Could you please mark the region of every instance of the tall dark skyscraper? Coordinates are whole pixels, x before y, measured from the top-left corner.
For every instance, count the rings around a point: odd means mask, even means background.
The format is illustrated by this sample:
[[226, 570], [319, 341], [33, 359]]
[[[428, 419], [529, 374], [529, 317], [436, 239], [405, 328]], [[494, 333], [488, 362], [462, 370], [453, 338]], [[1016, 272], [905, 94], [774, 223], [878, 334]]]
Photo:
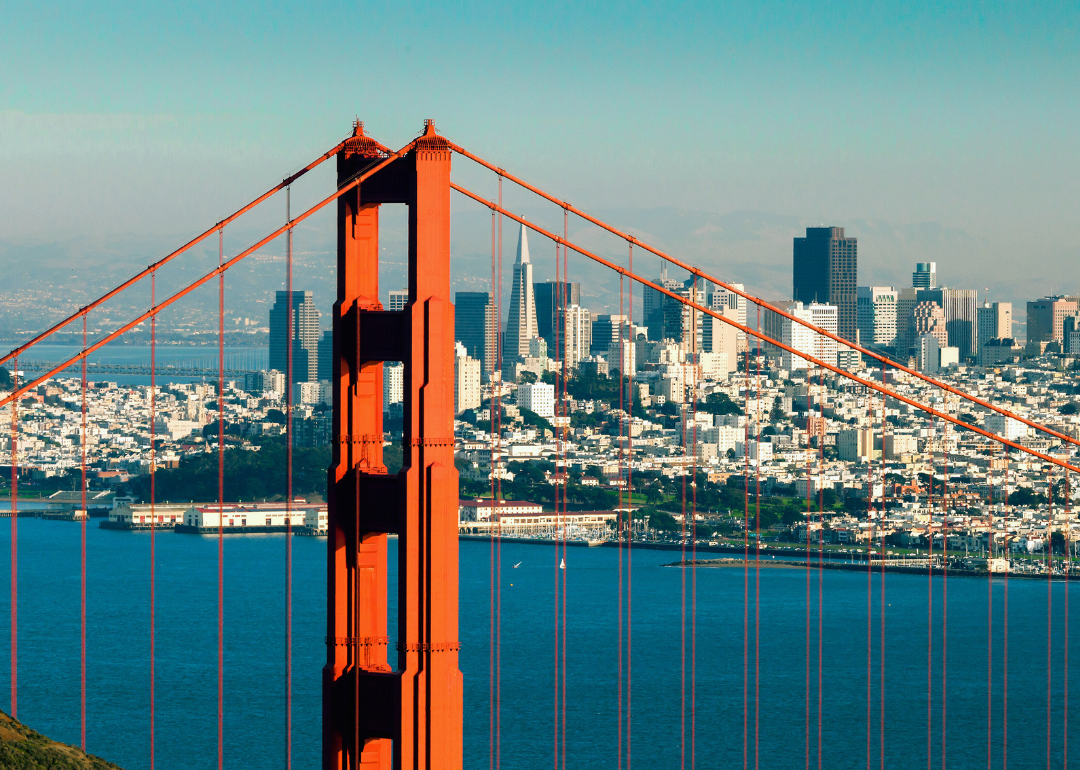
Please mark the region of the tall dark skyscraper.
[[[548, 342], [549, 352], [555, 348], [554, 333], [558, 319], [557, 308], [572, 305], [580, 305], [580, 284], [576, 282], [562, 282], [550, 281], [534, 284], [534, 293], [537, 321], [537, 334]], [[560, 297], [559, 291], [566, 291], [565, 297]]]
[[[292, 345], [293, 369], [293, 382], [313, 382], [318, 381], [319, 314], [314, 305], [312, 291], [293, 291], [291, 299], [293, 340]], [[277, 291], [275, 303], [269, 313], [269, 367], [283, 373], [287, 372], [288, 328], [287, 319], [288, 291]]]
[[838, 335], [850, 341], [856, 341], [857, 317], [857, 239], [844, 237], [844, 228], [838, 227], [806, 228], [806, 238], [794, 238], [793, 267], [793, 301], [814, 302], [832, 304], [838, 307]]
[[470, 292], [458, 291], [455, 296], [455, 339], [464, 345], [468, 356], [481, 362], [482, 374], [486, 376], [495, 369], [497, 322], [495, 311], [488, 292]]

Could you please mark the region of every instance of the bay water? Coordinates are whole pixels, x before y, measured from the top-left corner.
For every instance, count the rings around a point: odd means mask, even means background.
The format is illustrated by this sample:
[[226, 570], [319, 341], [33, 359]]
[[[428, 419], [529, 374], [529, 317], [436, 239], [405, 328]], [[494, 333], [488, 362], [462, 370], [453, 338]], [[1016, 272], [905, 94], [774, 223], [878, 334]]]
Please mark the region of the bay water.
[[[629, 766], [658, 768], [741, 768], [745, 744], [749, 767], [787, 769], [818, 765], [818, 572], [769, 565], [689, 569], [667, 566], [679, 553], [634, 549], [632, 576]], [[857, 768], [880, 765], [881, 665], [884, 660], [884, 762], [890, 767], [925, 767], [929, 742], [933, 767], [940, 767], [944, 716], [947, 768], [987, 768], [988, 731], [992, 768], [1003, 767], [1005, 580], [886, 574], [883, 601], [879, 576], [835, 570], [822, 573], [821, 767]], [[150, 533], [102, 530], [92, 520], [87, 528], [87, 749], [130, 770], [150, 767]], [[155, 765], [161, 769], [207, 768], [217, 764], [217, 538], [156, 533], [156, 642]], [[283, 768], [285, 752], [285, 537], [277, 534], [225, 537], [225, 766], [232, 768]], [[80, 596], [80, 524], [23, 517], [18, 522], [18, 717], [32, 727], [64, 743], [79, 744]], [[505, 544], [501, 548], [501, 768], [526, 769], [553, 765], [555, 586], [559, 557], [551, 545]], [[566, 550], [566, 642], [565, 747], [567, 768], [615, 767], [618, 747], [619, 591], [620, 555], [616, 549], [571, 547]], [[1077, 587], [1015, 578], [1008, 582], [1008, 766], [1047, 766], [1048, 611], [1051, 767], [1062, 767], [1064, 743], [1066, 596], [1071, 595], [1070, 643], [1076, 640]], [[293, 767], [318, 768], [321, 736], [320, 671], [324, 663], [326, 539], [295, 536], [293, 543]], [[489, 766], [491, 548], [487, 542], [460, 543], [461, 665], [465, 685], [465, 767]], [[10, 519], [0, 523], [0, 644], [10, 635]], [[1075, 649], [1069, 649], [1070, 722], [1078, 711]], [[9, 709], [9, 669], [0, 669], [0, 706]], [[867, 714], [867, 633], [870, 637], [870, 706]], [[811, 736], [807, 747], [806, 713], [809, 700]], [[388, 548], [393, 572], [397, 540]], [[391, 627], [397, 598], [391, 586]]]

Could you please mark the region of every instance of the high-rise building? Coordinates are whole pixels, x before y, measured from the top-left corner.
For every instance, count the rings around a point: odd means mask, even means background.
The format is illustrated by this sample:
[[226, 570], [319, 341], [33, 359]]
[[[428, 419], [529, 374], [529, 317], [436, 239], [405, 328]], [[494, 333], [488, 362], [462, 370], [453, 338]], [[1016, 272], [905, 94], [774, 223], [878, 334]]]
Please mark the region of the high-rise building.
[[498, 321], [489, 292], [472, 292], [458, 291], [455, 296], [455, 339], [464, 345], [467, 355], [481, 362], [482, 376], [487, 377], [495, 370], [496, 365]]
[[385, 362], [383, 369], [383, 405], [385, 409], [391, 405], [403, 402], [403, 374], [404, 370], [403, 363], [399, 362]]
[[[685, 353], [699, 351], [701, 347], [702, 313], [685, 304], [665, 295], [666, 302], [663, 307], [661, 336], [657, 339], [669, 339], [680, 345]], [[704, 282], [690, 277], [673, 292], [693, 303], [705, 305], [705, 291]]]
[[516, 392], [516, 405], [520, 408], [529, 410], [546, 419], [552, 419], [554, 415], [554, 386], [550, 384], [541, 382], [525, 383], [519, 386]]
[[[732, 325], [712, 316], [702, 314], [701, 322], [702, 326], [701, 343], [701, 351], [708, 353], [723, 353], [728, 356], [728, 367], [734, 367], [737, 361], [738, 351], [738, 336], [740, 332]], [[738, 320], [738, 311], [732, 308], [724, 307], [718, 309], [721, 315], [732, 320]]]
[[[269, 312], [269, 368], [287, 372], [289, 329], [291, 320], [292, 338], [292, 382], [314, 382], [318, 381], [319, 314], [314, 305], [312, 291], [293, 291], [290, 304], [289, 291], [277, 291], [275, 303]], [[287, 318], [289, 305], [291, 304], [291, 319]]]
[[481, 362], [467, 355], [463, 346], [459, 342], [455, 351], [455, 415], [467, 409], [478, 409], [481, 403]]
[[834, 305], [838, 308], [838, 335], [850, 341], [855, 341], [857, 325], [857, 239], [845, 237], [843, 227], [807, 227], [806, 237], [794, 239], [793, 262], [793, 300], [808, 304], [812, 302]]
[[977, 316], [978, 320], [978, 337], [980, 341], [998, 338], [1007, 338], [1012, 337], [1012, 304], [1007, 302], [997, 302], [991, 303], [987, 300], [978, 310]]
[[[778, 316], [781, 321], [781, 342], [802, 353], [812, 356], [829, 364], [836, 365], [838, 342], [788, 318]], [[807, 305], [797, 301], [788, 311], [792, 316], [808, 322], [821, 329], [836, 334], [838, 310], [835, 306], [821, 303], [811, 303]], [[784, 350], [782, 354], [782, 368], [791, 371], [809, 368], [812, 364], [804, 358]]]
[[401, 290], [390, 290], [388, 297], [389, 305], [387, 309], [391, 311], [400, 311], [404, 310], [408, 302], [408, 289]]
[[571, 282], [549, 281], [535, 284], [534, 289], [538, 336], [543, 337], [548, 343], [550, 349], [555, 350], [557, 346], [555, 340], [556, 331], [561, 337], [562, 331], [558, 324], [558, 314], [560, 309], [573, 305], [580, 305], [580, 282]]
[[[732, 318], [742, 325], [746, 326], [747, 301], [734, 291], [730, 291], [714, 284], [712, 292], [708, 299], [708, 306], [714, 310], [732, 309], [735, 314]], [[736, 331], [737, 352], [741, 353], [746, 350], [748, 342], [746, 332]], [[739, 291], [745, 291], [744, 285], [740, 283], [728, 284]]]
[[592, 336], [592, 324], [590, 310], [575, 304], [564, 308], [565, 322], [557, 334], [565, 355], [560, 357], [560, 361], [564, 358], [568, 367], [577, 367], [579, 362], [590, 355]]
[[533, 281], [533, 266], [530, 260], [526, 226], [522, 225], [520, 229], [516, 260], [513, 268], [513, 282], [505, 334], [503, 338], [502, 360], [504, 372], [510, 371], [517, 359], [528, 355], [529, 340], [537, 336], [537, 323]]
[[1046, 342], [1063, 343], [1064, 321], [1066, 317], [1080, 315], [1080, 301], [1077, 297], [1049, 296], [1042, 299], [1027, 302], [1027, 344]]
[[984, 363], [982, 351], [988, 341], [1008, 339], [1012, 337], [1012, 303], [993, 302], [985, 301], [977, 310], [977, 357], [979, 364]]
[[333, 331], [329, 329], [323, 331], [322, 335], [319, 341], [318, 354], [318, 381], [331, 381], [333, 378]]
[[917, 294], [918, 303], [934, 302], [943, 309], [947, 334], [947, 342], [942, 344], [959, 348], [961, 359], [973, 358], [977, 352], [977, 290], [937, 288], [933, 289], [918, 289]]
[[[648, 330], [648, 335], [651, 340], [660, 340], [665, 339], [665, 330], [666, 310], [670, 304], [679, 304], [671, 298], [665, 294], [646, 286], [643, 290], [642, 311], [642, 317]], [[662, 263], [660, 276], [653, 279], [653, 283], [661, 287], [677, 293], [682, 287], [680, 281], [667, 277], [666, 263]]]
[[940, 348], [948, 345], [948, 337], [944, 312], [938, 304], [930, 301], [918, 302], [912, 311], [911, 328], [911, 338], [917, 341], [927, 334], [936, 339]]
[[925, 262], [923, 263], [916, 263], [916, 270], [912, 275], [912, 287], [918, 289], [932, 289], [937, 288], [936, 262]]
[[916, 346], [917, 341], [912, 335], [912, 314], [915, 307], [918, 303], [918, 289], [905, 287], [898, 290], [897, 295], [897, 341], [896, 345], [897, 355], [902, 358], [908, 354], [910, 350]]
[[627, 315], [605, 314], [599, 314], [592, 321], [592, 332], [591, 355], [607, 356], [608, 350], [611, 344], [618, 341], [621, 327], [627, 323]]
[[857, 293], [858, 325], [861, 344], [869, 347], [882, 348], [892, 348], [898, 345], [898, 292], [892, 287], [876, 287], [858, 287]]

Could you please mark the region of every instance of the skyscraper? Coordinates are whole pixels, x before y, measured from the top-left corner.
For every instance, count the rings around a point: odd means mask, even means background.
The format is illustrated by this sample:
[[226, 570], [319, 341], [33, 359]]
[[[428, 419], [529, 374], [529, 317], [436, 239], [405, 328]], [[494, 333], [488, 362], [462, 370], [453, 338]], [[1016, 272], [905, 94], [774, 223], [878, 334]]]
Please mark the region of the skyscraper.
[[[668, 305], [676, 302], [666, 295], [652, 288], [645, 287], [642, 294], [643, 300], [642, 316], [650, 339], [659, 341], [665, 338], [665, 311]], [[653, 282], [663, 288], [676, 292], [682, 287], [680, 282], [667, 276], [666, 263], [662, 263], [660, 276], [654, 279]]]
[[529, 340], [538, 336], [533, 280], [533, 266], [530, 260], [526, 226], [522, 225], [519, 234], [516, 260], [513, 268], [513, 283], [503, 344], [502, 359], [504, 371], [509, 371], [520, 356], [528, 356]]
[[975, 357], [977, 350], [977, 290], [936, 288], [934, 289], [918, 289], [917, 294], [918, 303], [933, 302], [942, 308], [944, 314], [947, 333], [947, 341], [942, 343], [942, 347], [947, 346], [958, 347], [961, 358]]
[[580, 282], [569, 282], [549, 281], [535, 284], [534, 289], [538, 336], [546, 340], [550, 349], [554, 350], [556, 346], [554, 336], [557, 329], [561, 338], [562, 333], [558, 326], [558, 310], [573, 305], [580, 305]]
[[594, 317], [592, 325], [591, 355], [607, 356], [610, 346], [618, 341], [620, 336], [620, 330], [627, 321], [627, 315], [601, 314]]
[[468, 356], [481, 362], [482, 375], [487, 377], [495, 370], [497, 325], [495, 310], [489, 292], [472, 292], [458, 291], [455, 296], [455, 339], [463, 344]]
[[932, 289], [937, 288], [936, 266], [936, 262], [927, 262], [923, 263], [916, 263], [916, 270], [912, 275], [912, 287], [918, 289]]
[[858, 326], [862, 344], [871, 347], [895, 347], [898, 342], [898, 292], [891, 287], [882, 287], [858, 287], [857, 303], [858, 311]]
[[838, 309], [837, 333], [846, 340], [855, 341], [857, 325], [857, 300], [856, 287], [857, 265], [857, 239], [845, 237], [843, 227], [808, 228], [804, 238], [794, 238], [793, 261], [793, 300], [808, 303], [814, 302], [835, 305]]
[[[292, 291], [291, 308], [293, 377], [292, 382], [316, 382], [318, 378], [319, 314], [314, 305], [312, 291]], [[277, 291], [275, 303], [269, 312], [269, 368], [283, 372], [287, 372], [288, 328], [287, 310], [290, 304], [289, 291]]]

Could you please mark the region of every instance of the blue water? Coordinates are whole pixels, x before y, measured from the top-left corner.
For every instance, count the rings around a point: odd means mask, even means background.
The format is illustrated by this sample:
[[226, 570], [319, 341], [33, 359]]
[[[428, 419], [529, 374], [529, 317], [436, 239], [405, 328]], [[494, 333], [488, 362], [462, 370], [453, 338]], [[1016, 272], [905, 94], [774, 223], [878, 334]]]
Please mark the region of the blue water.
[[[159, 367], [184, 366], [216, 370], [218, 366], [218, 348], [214, 345], [182, 345], [158, 344], [155, 351], [155, 359]], [[127, 344], [117, 341], [107, 345], [89, 356], [89, 363], [150, 366], [150, 346], [142, 344]], [[227, 369], [253, 371], [268, 368], [268, 348], [264, 346], [230, 346], [225, 347], [225, 365]], [[24, 354], [27, 358], [58, 363], [77, 355], [83, 349], [79, 346], [47, 344], [39, 344]], [[107, 373], [96, 373], [90, 369], [88, 376], [91, 381], [109, 381], [124, 385], [150, 385], [150, 376]], [[158, 382], [191, 382], [205, 378], [182, 377], [167, 373], [158, 376]], [[80, 375], [75, 372], [65, 372], [58, 376], [65, 378], [76, 378]], [[35, 371], [26, 374], [34, 379], [43, 373]]]
[[[130, 770], [149, 767], [149, 534], [99, 530], [88, 527], [88, 749]], [[162, 533], [157, 535], [156, 767], [209, 768], [216, 758], [217, 539]], [[233, 769], [284, 766], [284, 537], [232, 535], [226, 540], [225, 765]], [[79, 524], [23, 518], [19, 523], [19, 718], [64, 743], [79, 742]], [[552, 763], [554, 550], [548, 545], [503, 546], [502, 653], [502, 768], [537, 768]], [[615, 767], [618, 553], [611, 549], [571, 548], [568, 553], [566, 743], [567, 766], [574, 768]], [[632, 758], [634, 767], [680, 768], [682, 569], [661, 567], [677, 554], [636, 549], [633, 576]], [[735, 567], [697, 570], [697, 767], [741, 767], [743, 756], [743, 570]], [[806, 575], [802, 570], [766, 568], [760, 571], [760, 641], [758, 761], [761, 768], [804, 767]], [[867, 577], [861, 573], [833, 571], [824, 573], [822, 767], [866, 767]], [[885, 761], [891, 767], [924, 767], [927, 748], [927, 577], [888, 574], [885, 579]], [[947, 768], [987, 767], [987, 579], [948, 579]], [[1013, 767], [1044, 767], [1046, 748], [1046, 582], [1009, 581], [1009, 764]], [[319, 766], [320, 716], [319, 674], [324, 660], [325, 539], [294, 538], [294, 767]], [[465, 767], [486, 767], [489, 754], [489, 549], [486, 543], [461, 543], [461, 667], [465, 677]], [[1062, 766], [1064, 583], [1052, 584], [1052, 767]], [[992, 768], [1002, 768], [1002, 631], [1004, 582], [994, 580]], [[942, 582], [935, 579], [932, 726], [933, 766], [940, 767]], [[873, 586], [871, 753], [878, 766], [879, 584]], [[754, 573], [750, 570], [748, 740], [750, 767], [754, 767]], [[8, 639], [8, 520], [0, 523], [0, 638]], [[816, 648], [811, 649], [811, 757], [816, 768]], [[7, 666], [0, 674], [0, 707], [9, 708]], [[1076, 670], [1072, 670], [1070, 718], [1079, 711]], [[811, 621], [816, 641], [816, 573], [811, 574]], [[1076, 586], [1070, 587], [1073, 619], [1080, 613]], [[686, 737], [689, 768], [690, 720], [687, 699]]]

